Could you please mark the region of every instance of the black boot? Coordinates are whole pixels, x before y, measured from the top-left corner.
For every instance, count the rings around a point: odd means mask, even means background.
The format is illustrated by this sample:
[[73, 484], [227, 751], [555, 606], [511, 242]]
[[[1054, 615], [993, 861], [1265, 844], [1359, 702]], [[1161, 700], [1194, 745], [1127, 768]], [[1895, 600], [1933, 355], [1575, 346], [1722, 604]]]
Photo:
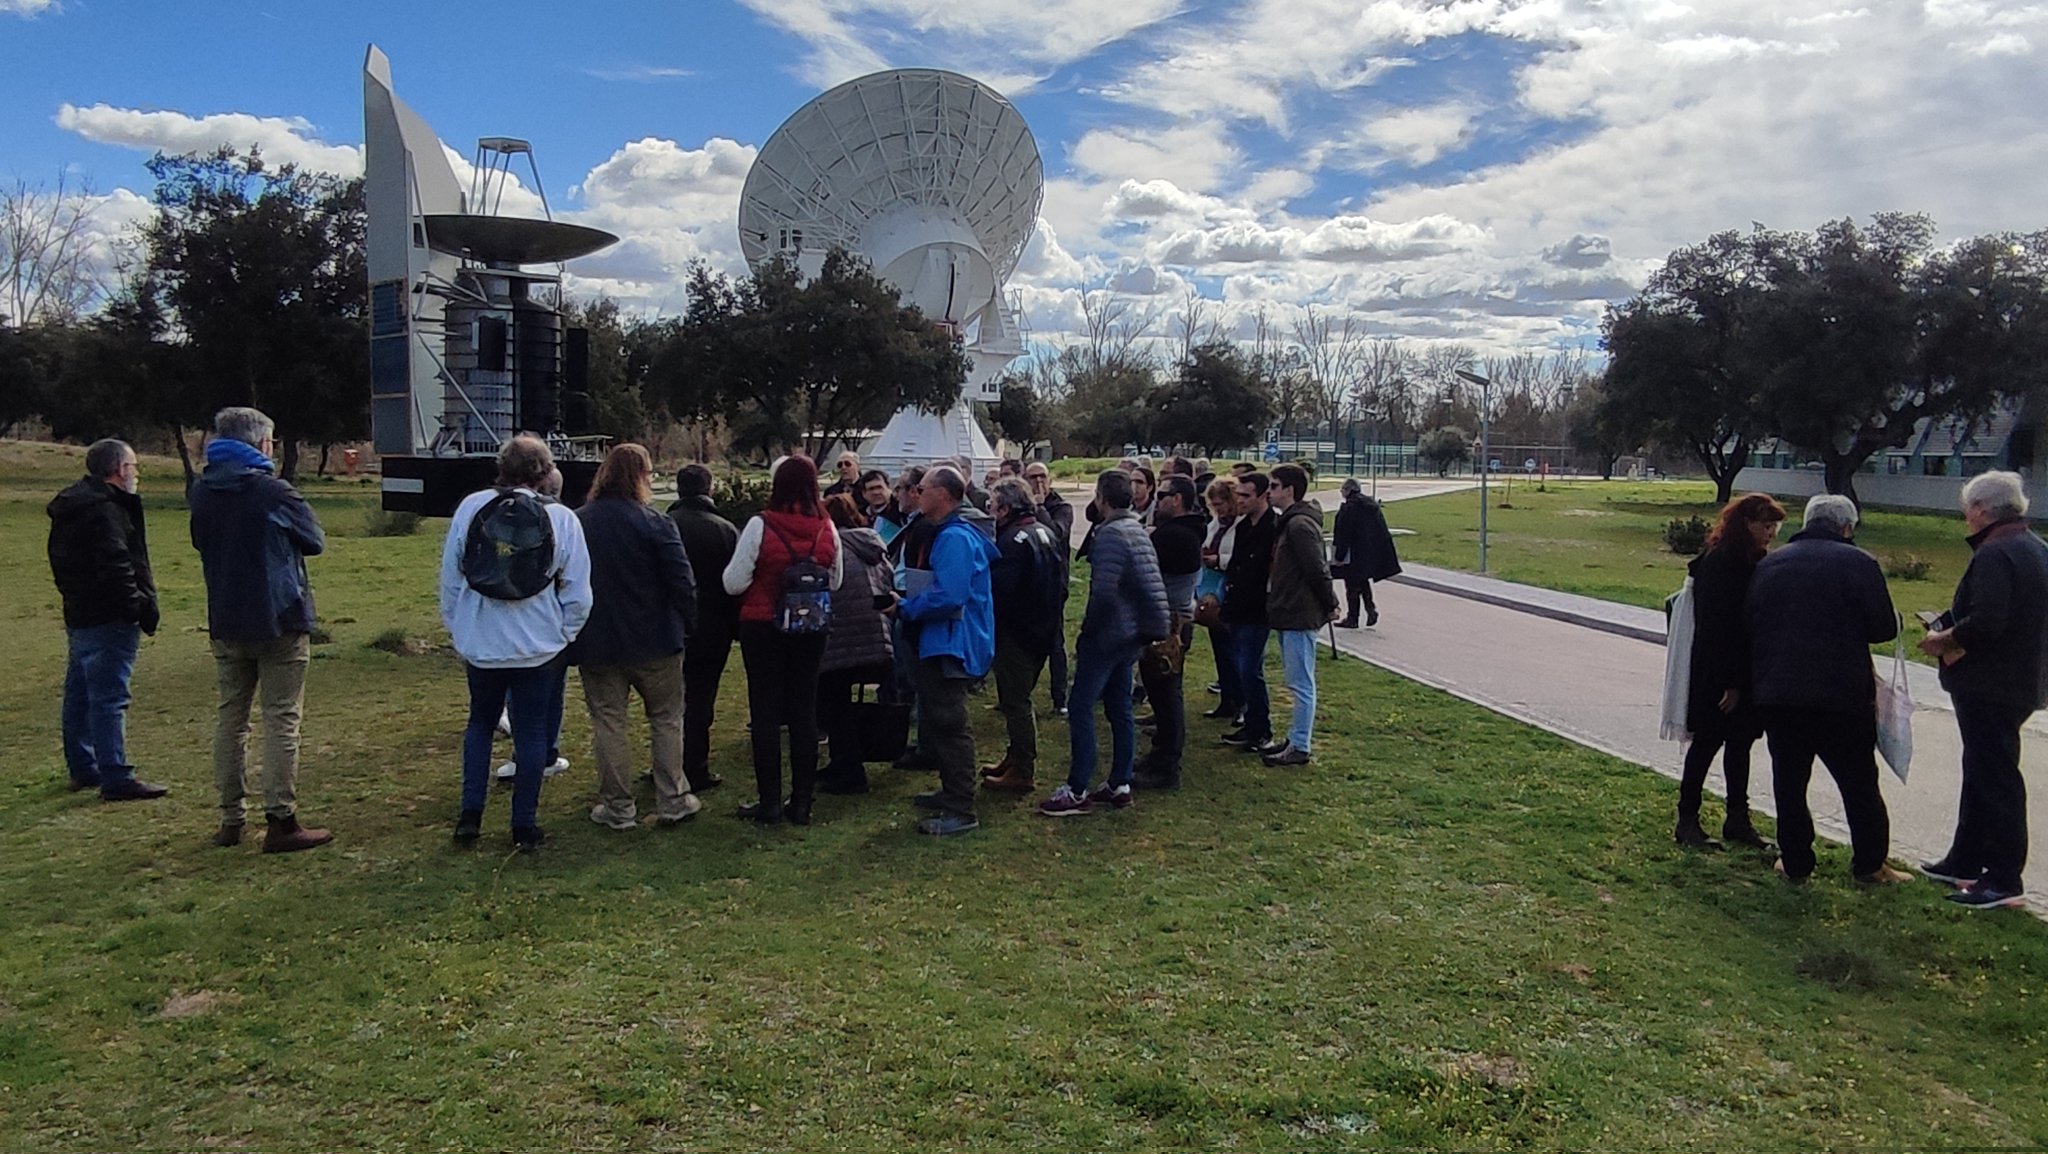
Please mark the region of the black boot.
[[1709, 848], [1714, 844], [1700, 825], [1697, 815], [1679, 817], [1674, 830], [1674, 839], [1677, 844], [1690, 848]]
[[1724, 821], [1722, 829], [1722, 838], [1726, 843], [1743, 845], [1760, 851], [1771, 851], [1774, 847], [1754, 827], [1746, 810], [1739, 813], [1731, 811]]

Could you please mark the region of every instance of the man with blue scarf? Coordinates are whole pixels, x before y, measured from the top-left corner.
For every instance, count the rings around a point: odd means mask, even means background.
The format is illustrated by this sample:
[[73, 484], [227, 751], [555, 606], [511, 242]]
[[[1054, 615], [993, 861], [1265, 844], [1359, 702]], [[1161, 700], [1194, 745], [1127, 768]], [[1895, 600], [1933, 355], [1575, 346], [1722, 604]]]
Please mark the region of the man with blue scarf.
[[333, 840], [330, 831], [304, 827], [297, 821], [295, 792], [303, 692], [315, 612], [304, 558], [324, 551], [324, 534], [312, 510], [292, 486], [276, 476], [272, 458], [274, 422], [257, 409], [231, 406], [216, 413], [214, 434], [206, 448], [206, 467], [189, 495], [192, 542], [201, 555], [208, 602], [208, 623], [220, 694], [213, 748], [214, 771], [221, 799], [222, 821], [213, 843], [224, 847], [239, 844], [245, 819], [246, 749], [252, 703], [260, 701], [264, 729], [263, 788], [267, 825], [263, 853], [290, 852], [318, 847]]

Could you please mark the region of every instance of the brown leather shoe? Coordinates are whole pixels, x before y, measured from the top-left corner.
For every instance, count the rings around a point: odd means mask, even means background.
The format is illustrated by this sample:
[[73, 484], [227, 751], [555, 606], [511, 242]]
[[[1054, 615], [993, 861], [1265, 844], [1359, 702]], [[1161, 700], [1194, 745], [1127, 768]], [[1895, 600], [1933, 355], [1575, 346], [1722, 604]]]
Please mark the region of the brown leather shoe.
[[239, 846], [245, 826], [239, 822], [231, 823], [224, 822], [212, 837], [211, 842], [214, 846], [225, 848]]
[[980, 776], [985, 781], [1003, 778], [1009, 774], [1011, 769], [1009, 761], [1006, 757], [994, 765], [985, 767], [981, 771]]
[[268, 827], [262, 849], [263, 853], [284, 853], [310, 849], [325, 845], [334, 840], [330, 830], [302, 827], [294, 816], [280, 818], [274, 817], [267, 818]]
[[1862, 885], [1890, 885], [1907, 883], [1915, 879], [1912, 875], [1885, 864], [1872, 872], [1856, 876], [1855, 880]]
[[1028, 792], [1034, 788], [1034, 773], [1013, 767], [1004, 767], [1004, 772], [997, 776], [984, 776], [981, 783], [984, 788], [1010, 792]]

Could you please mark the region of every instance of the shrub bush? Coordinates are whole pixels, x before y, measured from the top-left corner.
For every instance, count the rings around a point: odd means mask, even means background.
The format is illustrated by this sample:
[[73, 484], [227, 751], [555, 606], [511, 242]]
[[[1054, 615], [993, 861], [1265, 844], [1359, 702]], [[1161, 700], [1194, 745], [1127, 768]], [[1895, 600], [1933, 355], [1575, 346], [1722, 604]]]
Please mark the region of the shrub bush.
[[1709, 522], [1695, 514], [1686, 518], [1668, 521], [1663, 538], [1670, 551], [1682, 555], [1697, 555], [1703, 551], [1712, 526]]
[[1121, 458], [1111, 457], [1077, 457], [1057, 459], [1047, 466], [1053, 477], [1068, 480], [1091, 480], [1104, 471], [1116, 466]]
[[1885, 562], [1884, 570], [1887, 577], [1907, 581], [1923, 581], [1928, 579], [1932, 568], [1932, 562], [1913, 554], [1907, 554], [1901, 557], [1888, 558]]
[[422, 518], [416, 513], [386, 511], [380, 506], [374, 506], [366, 511], [364, 522], [364, 536], [376, 538], [410, 536], [417, 533]]

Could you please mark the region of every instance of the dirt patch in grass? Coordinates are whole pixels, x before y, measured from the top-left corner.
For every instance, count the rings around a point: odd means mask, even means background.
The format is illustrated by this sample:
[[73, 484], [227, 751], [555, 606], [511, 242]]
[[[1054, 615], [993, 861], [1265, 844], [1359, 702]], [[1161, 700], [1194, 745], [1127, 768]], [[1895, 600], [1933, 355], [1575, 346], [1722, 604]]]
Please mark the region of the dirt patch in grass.
[[158, 1017], [171, 1020], [192, 1018], [211, 1013], [220, 1006], [234, 1004], [240, 1001], [239, 995], [204, 989], [185, 993], [174, 993], [159, 1010]]

